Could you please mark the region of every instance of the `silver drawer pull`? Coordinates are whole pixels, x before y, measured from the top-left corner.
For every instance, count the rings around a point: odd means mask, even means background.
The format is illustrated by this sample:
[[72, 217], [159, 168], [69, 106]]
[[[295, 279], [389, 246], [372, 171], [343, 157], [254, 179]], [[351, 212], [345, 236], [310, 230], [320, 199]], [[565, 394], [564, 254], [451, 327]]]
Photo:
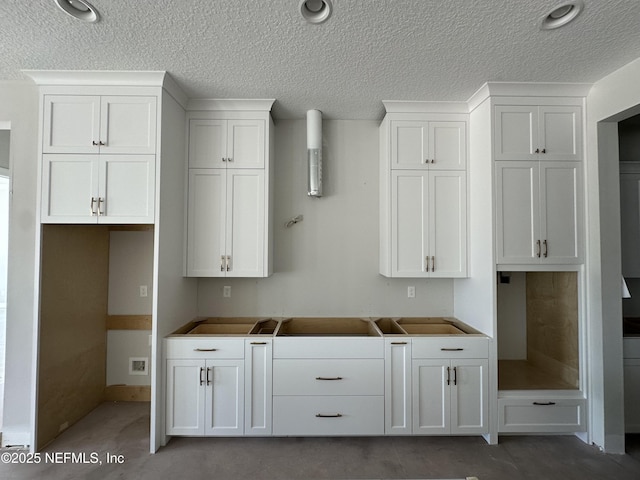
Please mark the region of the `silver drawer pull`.
[[249, 344], [254, 345], [266, 345], [269, 343], [267, 342], [252, 342]]
[[552, 406], [557, 404], [554, 402], [533, 402], [533, 405], [540, 406]]
[[323, 414], [320, 413], [316, 414], [317, 419], [318, 418], [339, 418], [343, 416], [343, 415], [338, 413], [334, 414]]
[[465, 349], [461, 348], [441, 348], [441, 351], [462, 351]]
[[213, 348], [209, 349], [197, 348], [193, 350], [199, 352], [211, 352], [216, 351], [219, 349]]
[[406, 345], [409, 343], [407, 342], [391, 342], [391, 345]]
[[316, 380], [331, 381], [337, 380], [341, 380], [344, 378], [340, 377], [316, 377]]

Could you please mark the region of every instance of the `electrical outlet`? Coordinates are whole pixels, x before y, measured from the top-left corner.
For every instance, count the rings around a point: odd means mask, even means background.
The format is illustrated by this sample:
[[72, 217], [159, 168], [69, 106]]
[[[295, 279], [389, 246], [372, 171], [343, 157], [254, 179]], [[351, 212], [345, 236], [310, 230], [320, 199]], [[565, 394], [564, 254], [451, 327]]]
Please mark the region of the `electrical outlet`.
[[407, 297], [410, 298], [415, 298], [415, 286], [408, 286], [407, 291]]
[[231, 298], [231, 286], [224, 286], [223, 289], [223, 297], [229, 298], [230, 296]]
[[148, 289], [147, 285], [141, 285], [140, 288], [140, 297], [147, 297], [148, 295]]

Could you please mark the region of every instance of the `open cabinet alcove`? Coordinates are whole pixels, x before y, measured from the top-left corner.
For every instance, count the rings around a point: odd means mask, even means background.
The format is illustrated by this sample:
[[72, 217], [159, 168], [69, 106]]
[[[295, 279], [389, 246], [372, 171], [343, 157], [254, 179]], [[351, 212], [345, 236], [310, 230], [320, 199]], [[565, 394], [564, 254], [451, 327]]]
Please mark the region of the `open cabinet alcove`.
[[578, 290], [578, 272], [498, 272], [498, 390], [576, 390], [580, 388], [580, 373]]
[[[127, 226], [46, 224], [42, 226], [42, 247], [38, 383], [37, 450], [41, 449], [63, 431], [105, 401], [150, 401], [150, 356], [151, 312], [151, 299], [146, 297], [140, 306], [138, 285], [144, 282], [148, 285], [149, 297], [152, 291], [150, 282], [153, 263], [153, 226], [147, 225]], [[127, 376], [126, 363], [132, 355], [136, 358], [146, 358], [146, 375]], [[123, 289], [131, 293], [129, 300], [124, 298]], [[113, 378], [122, 380], [113, 386]]]

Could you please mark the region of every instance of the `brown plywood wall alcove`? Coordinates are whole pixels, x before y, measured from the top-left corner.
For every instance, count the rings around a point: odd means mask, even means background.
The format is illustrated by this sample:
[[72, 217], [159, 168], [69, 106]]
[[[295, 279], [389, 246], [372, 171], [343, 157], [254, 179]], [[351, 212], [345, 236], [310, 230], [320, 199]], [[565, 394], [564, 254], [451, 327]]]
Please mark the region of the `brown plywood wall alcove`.
[[571, 390], [580, 388], [579, 365], [579, 323], [578, 300], [578, 272], [514, 272], [509, 274], [510, 282], [498, 285], [498, 296], [499, 390], [527, 390], [536, 389]]
[[106, 323], [108, 300], [109, 231], [107, 226], [43, 225], [42, 242], [38, 395], [37, 448], [41, 449], [61, 432], [87, 414], [103, 401], [106, 378]]
[[110, 283], [122, 282], [124, 277], [130, 276], [137, 280], [141, 263], [152, 262], [153, 238], [145, 244], [145, 259], [128, 263], [117, 255], [126, 266], [110, 271], [110, 259], [118, 249], [114, 247], [113, 234], [122, 239], [122, 232], [138, 235], [153, 232], [153, 226], [59, 225], [42, 225], [42, 233], [38, 381], [37, 450], [41, 449], [68, 427], [72, 425], [105, 401], [149, 401], [151, 387], [120, 383], [107, 386], [110, 360], [109, 332], [137, 331], [151, 334], [151, 314], [110, 315]]

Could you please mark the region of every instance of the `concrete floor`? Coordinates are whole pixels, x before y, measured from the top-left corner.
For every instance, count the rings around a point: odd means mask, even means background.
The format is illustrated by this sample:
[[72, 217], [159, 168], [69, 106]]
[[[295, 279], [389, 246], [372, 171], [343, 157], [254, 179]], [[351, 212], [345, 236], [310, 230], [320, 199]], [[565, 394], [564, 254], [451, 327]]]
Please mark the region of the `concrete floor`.
[[[105, 403], [62, 434], [41, 453], [41, 463], [28, 465], [0, 463], [0, 478], [4, 480], [43, 479], [51, 480], [76, 479], [247, 479], [449, 479], [475, 476], [482, 480], [554, 480], [589, 479], [636, 480], [640, 478], [640, 436], [629, 436], [628, 441], [628, 454], [623, 456], [603, 454], [572, 436], [516, 437], [501, 437], [499, 446], [490, 446], [480, 437], [269, 438], [175, 438], [155, 455], [148, 454], [149, 405], [145, 403]], [[63, 452], [85, 454], [89, 463], [93, 452], [102, 464], [76, 464], [69, 459], [64, 463]], [[122, 464], [107, 464], [107, 454], [122, 455]], [[0, 457], [7, 454], [19, 455], [20, 450], [2, 449]], [[52, 456], [58, 463], [47, 461], [45, 454]]]

